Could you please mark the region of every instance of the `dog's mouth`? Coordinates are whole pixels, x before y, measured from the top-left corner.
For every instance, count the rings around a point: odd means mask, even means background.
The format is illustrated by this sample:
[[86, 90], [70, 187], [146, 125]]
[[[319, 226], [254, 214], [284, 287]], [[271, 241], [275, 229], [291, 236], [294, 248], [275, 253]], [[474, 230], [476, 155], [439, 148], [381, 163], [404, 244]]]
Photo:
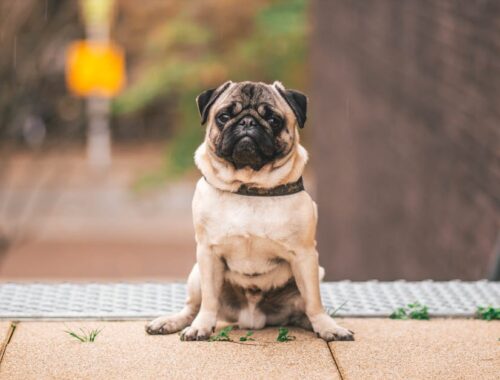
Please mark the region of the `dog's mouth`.
[[226, 131], [222, 136], [217, 148], [217, 154], [233, 164], [238, 169], [248, 166], [255, 170], [259, 170], [267, 163], [273, 159], [275, 152], [273, 140], [264, 130], [257, 126], [244, 129], [237, 127], [232, 130]]
[[250, 166], [253, 168], [259, 168], [262, 166], [263, 156], [261, 152], [253, 138], [249, 136], [244, 136], [237, 141], [234, 146], [232, 152], [231, 157], [234, 164], [238, 167]]

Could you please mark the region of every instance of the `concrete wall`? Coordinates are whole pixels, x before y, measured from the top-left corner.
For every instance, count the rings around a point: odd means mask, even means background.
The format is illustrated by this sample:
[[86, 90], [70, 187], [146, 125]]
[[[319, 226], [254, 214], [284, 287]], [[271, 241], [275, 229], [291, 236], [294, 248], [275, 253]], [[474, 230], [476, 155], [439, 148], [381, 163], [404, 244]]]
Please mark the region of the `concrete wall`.
[[486, 1], [316, 0], [312, 6], [312, 81], [310, 133], [313, 139], [313, 165], [317, 175], [320, 219], [318, 235], [321, 261], [326, 267], [329, 279], [475, 279], [487, 277], [494, 246], [500, 230], [500, 1]]

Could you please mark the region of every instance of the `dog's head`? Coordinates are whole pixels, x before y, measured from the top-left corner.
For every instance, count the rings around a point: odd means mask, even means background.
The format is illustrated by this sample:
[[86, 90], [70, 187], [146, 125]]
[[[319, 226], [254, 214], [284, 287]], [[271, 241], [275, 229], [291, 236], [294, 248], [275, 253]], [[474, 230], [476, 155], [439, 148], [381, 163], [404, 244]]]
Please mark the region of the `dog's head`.
[[231, 163], [236, 169], [250, 167], [254, 170], [259, 170], [265, 165], [286, 155], [293, 149], [298, 127], [303, 128], [306, 121], [307, 99], [305, 95], [297, 91], [285, 89], [281, 83], [277, 82], [271, 85], [254, 82], [242, 82], [238, 83], [226, 82], [218, 88], [207, 90], [200, 94], [196, 99], [201, 118], [201, 123], [207, 125], [206, 141], [209, 148], [219, 157]]

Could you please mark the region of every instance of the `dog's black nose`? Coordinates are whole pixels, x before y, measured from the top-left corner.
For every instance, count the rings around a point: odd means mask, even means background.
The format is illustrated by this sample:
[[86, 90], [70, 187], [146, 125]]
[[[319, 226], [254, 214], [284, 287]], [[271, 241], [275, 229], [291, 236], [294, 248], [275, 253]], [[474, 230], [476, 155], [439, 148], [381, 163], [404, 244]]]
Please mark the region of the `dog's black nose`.
[[257, 126], [257, 123], [255, 119], [251, 116], [246, 116], [239, 121], [238, 125], [244, 127], [248, 127], [252, 126], [253, 127]]

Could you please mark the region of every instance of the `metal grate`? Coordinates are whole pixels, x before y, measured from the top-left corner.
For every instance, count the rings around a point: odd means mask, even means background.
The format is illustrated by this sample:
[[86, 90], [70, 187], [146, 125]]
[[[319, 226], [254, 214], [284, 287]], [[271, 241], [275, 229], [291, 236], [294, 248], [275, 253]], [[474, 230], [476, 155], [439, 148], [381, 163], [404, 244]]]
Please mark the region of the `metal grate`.
[[[163, 314], [176, 312], [182, 308], [186, 294], [186, 286], [182, 283], [86, 283], [82, 284], [70, 283], [51, 284], [41, 283], [2, 283], [0, 287], [0, 318], [8, 319], [39, 318], [83, 318], [116, 319], [149, 318]], [[321, 284], [322, 297], [326, 307], [332, 310], [344, 304], [337, 314], [339, 316], [386, 317], [396, 308], [417, 301], [428, 306], [430, 314], [436, 316], [473, 316], [475, 310], [478, 305], [487, 305], [500, 306], [500, 283], [483, 281], [473, 282], [463, 282], [459, 281], [441, 282], [426, 281], [422, 282], [380, 282], [376, 281], [362, 282], [341, 281]]]

